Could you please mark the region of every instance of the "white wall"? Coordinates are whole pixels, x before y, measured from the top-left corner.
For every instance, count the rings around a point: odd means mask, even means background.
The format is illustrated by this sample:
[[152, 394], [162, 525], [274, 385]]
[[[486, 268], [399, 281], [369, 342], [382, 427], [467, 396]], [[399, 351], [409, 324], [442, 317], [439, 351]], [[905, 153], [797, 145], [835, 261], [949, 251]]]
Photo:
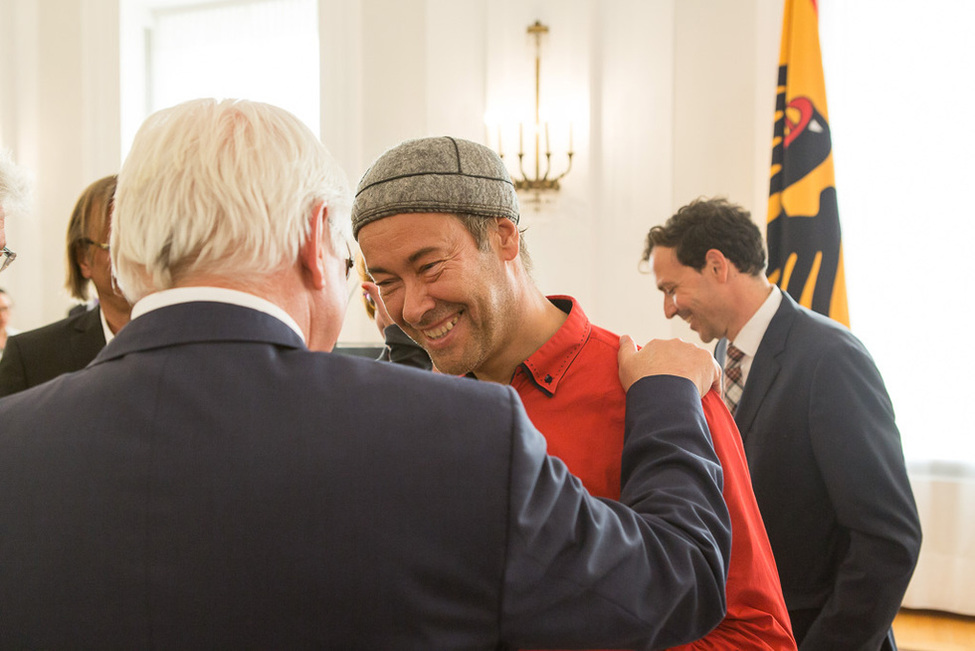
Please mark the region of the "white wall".
[[35, 176], [35, 203], [33, 213], [25, 220], [7, 221], [8, 245], [18, 253], [18, 258], [0, 280], [15, 300], [14, 324], [23, 329], [37, 326], [64, 316], [69, 303], [67, 292], [63, 289], [65, 273], [65, 232], [70, 213], [79, 194], [91, 181], [117, 171], [119, 164], [118, 6], [112, 0], [0, 0], [0, 146], [12, 149], [17, 160]]
[[[482, 141], [487, 106], [511, 95], [532, 102], [534, 48], [525, 28], [538, 18], [552, 29], [543, 43], [542, 89], [573, 105], [576, 159], [558, 198], [540, 210], [523, 205], [523, 219], [539, 285], [547, 292], [575, 294], [594, 322], [645, 340], [653, 336], [695, 336], [682, 324], [665, 321], [652, 277], [636, 271], [646, 231], [688, 200], [700, 195], [724, 194], [750, 208], [758, 222], [764, 222], [781, 11], [781, 0], [718, 2], [711, 0], [321, 0], [323, 137], [355, 183], [376, 155], [409, 137], [447, 134]], [[63, 286], [63, 235], [74, 200], [90, 181], [118, 170], [120, 145], [118, 0], [0, 0], [0, 142], [37, 176], [37, 201], [32, 219], [8, 224], [10, 245], [21, 255], [1, 280], [17, 300], [16, 324], [31, 328], [61, 317], [68, 305]], [[342, 339], [374, 342], [377, 336], [354, 296]]]
[[[360, 0], [362, 33], [349, 65], [362, 70], [361, 79], [350, 79], [347, 94], [361, 101], [359, 138], [353, 146], [347, 131], [342, 135], [341, 156], [354, 182], [378, 154], [408, 137], [449, 134], [484, 141], [484, 111], [511, 94], [532, 100], [534, 50], [525, 28], [538, 18], [552, 29], [543, 42], [542, 94], [551, 89], [583, 107], [573, 133], [577, 157], [557, 199], [539, 211], [523, 202], [522, 222], [535, 264], [535, 279], [546, 292], [576, 295], [595, 322], [645, 341], [653, 336], [682, 336], [698, 340], [685, 324], [665, 321], [652, 277], [639, 274], [636, 268], [646, 232], [688, 200], [701, 195], [723, 194], [749, 207], [760, 224], [765, 218], [781, 14], [780, 0], [717, 3], [710, 0], [464, 0]], [[356, 301], [351, 307], [342, 338], [355, 341], [377, 339]], [[510, 165], [513, 141], [505, 141]], [[334, 123], [324, 134], [343, 132]]]

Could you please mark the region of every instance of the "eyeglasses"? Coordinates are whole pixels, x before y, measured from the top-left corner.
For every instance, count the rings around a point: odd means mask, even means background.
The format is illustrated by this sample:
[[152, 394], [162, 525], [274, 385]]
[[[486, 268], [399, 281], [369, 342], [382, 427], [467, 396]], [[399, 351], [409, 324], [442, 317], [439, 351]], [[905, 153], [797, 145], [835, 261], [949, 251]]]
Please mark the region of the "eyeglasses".
[[346, 270], [346, 280], [348, 281], [351, 275], [351, 272], [355, 265], [355, 259], [350, 246], [347, 242], [346, 246], [348, 255], [345, 260]]
[[104, 243], [95, 241], [88, 238], [82, 238], [81, 242], [87, 245], [92, 245], [97, 247], [107, 252], [111, 251], [110, 250], [110, 246], [108, 243]]
[[17, 254], [5, 246], [2, 249], [2, 253], [3, 257], [0, 261], [0, 271], [4, 270], [17, 258]]

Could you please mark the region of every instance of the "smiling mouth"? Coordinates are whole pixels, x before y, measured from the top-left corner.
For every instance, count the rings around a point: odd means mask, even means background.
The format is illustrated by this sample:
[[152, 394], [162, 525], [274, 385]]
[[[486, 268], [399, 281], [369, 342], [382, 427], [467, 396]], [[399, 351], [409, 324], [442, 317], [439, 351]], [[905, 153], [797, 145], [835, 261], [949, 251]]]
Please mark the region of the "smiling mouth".
[[456, 315], [449, 321], [443, 325], [437, 328], [421, 331], [426, 338], [430, 340], [436, 340], [441, 338], [451, 331], [458, 321], [460, 314]]

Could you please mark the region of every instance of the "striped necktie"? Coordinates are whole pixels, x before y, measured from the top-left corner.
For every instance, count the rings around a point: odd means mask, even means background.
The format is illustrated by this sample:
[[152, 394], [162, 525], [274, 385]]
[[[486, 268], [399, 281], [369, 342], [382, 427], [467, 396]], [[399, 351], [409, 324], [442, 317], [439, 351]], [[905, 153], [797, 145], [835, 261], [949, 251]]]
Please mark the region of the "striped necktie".
[[744, 353], [729, 342], [726, 354], [726, 361], [723, 380], [724, 398], [730, 412], [734, 416], [743, 391], [742, 373], [741, 363]]

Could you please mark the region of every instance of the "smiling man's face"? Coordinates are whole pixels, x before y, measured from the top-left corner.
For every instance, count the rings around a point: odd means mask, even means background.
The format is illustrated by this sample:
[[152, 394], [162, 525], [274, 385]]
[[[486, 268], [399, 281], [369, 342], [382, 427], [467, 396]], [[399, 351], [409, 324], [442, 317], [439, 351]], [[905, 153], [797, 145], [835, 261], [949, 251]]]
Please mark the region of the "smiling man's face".
[[720, 286], [712, 275], [682, 264], [678, 259], [674, 248], [655, 246], [652, 253], [651, 262], [658, 286], [664, 297], [663, 307], [665, 315], [668, 319], [678, 316], [690, 325], [705, 343], [726, 336], [728, 332], [727, 320], [719, 306], [723, 303], [720, 294]]
[[359, 243], [369, 271], [378, 286], [389, 315], [406, 333], [427, 351], [439, 371], [455, 375], [476, 372], [492, 360], [502, 356], [509, 339], [510, 319], [515, 299], [506, 274], [504, 258], [498, 252], [495, 231], [489, 232], [486, 250], [479, 248], [473, 236], [455, 215], [434, 213], [414, 213], [387, 217], [364, 226], [359, 233]]

